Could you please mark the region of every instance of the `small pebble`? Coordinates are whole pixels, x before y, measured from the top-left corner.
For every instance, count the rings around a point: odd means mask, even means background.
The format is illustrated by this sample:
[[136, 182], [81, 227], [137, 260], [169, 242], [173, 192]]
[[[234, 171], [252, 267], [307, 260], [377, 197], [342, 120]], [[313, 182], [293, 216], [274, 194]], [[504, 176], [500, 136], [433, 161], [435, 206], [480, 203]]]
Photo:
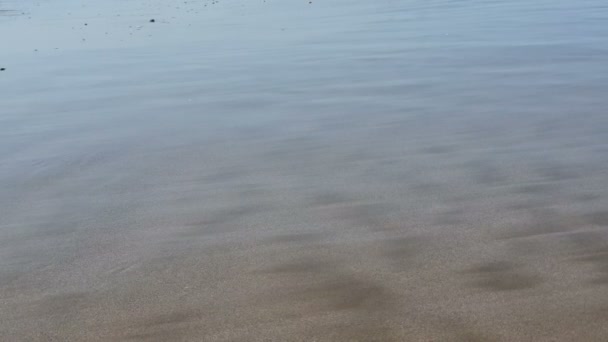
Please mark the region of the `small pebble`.
[[150, 19], [150, 22], [153, 23], [155, 22], [155, 19]]
[[7, 69], [4, 68], [0, 68], [0, 71], [5, 71]]

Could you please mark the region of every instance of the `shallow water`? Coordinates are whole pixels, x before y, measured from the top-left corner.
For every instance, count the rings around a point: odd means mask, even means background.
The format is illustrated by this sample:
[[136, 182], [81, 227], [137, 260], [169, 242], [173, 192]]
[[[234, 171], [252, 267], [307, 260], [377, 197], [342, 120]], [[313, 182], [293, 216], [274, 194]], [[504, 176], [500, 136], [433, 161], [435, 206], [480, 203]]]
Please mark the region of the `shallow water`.
[[608, 334], [608, 152], [608, 6], [602, 1], [306, 1], [109, 1], [68, 0], [62, 1], [0, 1], [0, 104], [0, 340], [299, 341], [429, 341], [603, 341]]

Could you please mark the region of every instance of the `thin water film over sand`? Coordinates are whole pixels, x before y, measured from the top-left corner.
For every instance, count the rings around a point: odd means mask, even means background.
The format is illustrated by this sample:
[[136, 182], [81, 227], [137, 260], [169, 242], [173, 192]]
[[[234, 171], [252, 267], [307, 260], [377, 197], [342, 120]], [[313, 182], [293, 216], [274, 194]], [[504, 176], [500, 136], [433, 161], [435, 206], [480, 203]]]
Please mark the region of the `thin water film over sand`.
[[176, 1], [0, 0], [1, 31], [0, 71], [0, 341], [606, 341], [608, 335], [608, 51], [608, 7], [601, 1], [322, 1]]

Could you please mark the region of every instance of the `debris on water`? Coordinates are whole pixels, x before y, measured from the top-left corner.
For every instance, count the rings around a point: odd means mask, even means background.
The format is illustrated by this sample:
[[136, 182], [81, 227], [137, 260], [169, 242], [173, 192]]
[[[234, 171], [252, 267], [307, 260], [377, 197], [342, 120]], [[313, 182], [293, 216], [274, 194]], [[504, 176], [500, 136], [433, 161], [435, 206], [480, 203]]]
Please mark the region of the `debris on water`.
[[150, 19], [150, 21], [148, 22], [154, 23], [155, 21], [155, 19]]

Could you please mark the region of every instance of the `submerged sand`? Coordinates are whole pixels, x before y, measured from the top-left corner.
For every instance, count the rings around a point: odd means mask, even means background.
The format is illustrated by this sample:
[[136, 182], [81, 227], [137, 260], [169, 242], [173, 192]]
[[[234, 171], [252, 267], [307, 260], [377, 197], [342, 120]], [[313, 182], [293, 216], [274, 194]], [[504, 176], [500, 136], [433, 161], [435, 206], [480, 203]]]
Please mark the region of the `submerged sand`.
[[[217, 3], [67, 1], [61, 4], [4, 2], [0, 4], [23, 15], [0, 16], [0, 26], [13, 31], [1, 60], [0, 174], [0, 341], [605, 341], [608, 336], [608, 190], [607, 51], [599, 49], [606, 29], [595, 24], [594, 0], [585, 5], [562, 2], [452, 3], [335, 1], [290, 3], [226, 1]], [[557, 25], [552, 20], [562, 15], [578, 25]]]

